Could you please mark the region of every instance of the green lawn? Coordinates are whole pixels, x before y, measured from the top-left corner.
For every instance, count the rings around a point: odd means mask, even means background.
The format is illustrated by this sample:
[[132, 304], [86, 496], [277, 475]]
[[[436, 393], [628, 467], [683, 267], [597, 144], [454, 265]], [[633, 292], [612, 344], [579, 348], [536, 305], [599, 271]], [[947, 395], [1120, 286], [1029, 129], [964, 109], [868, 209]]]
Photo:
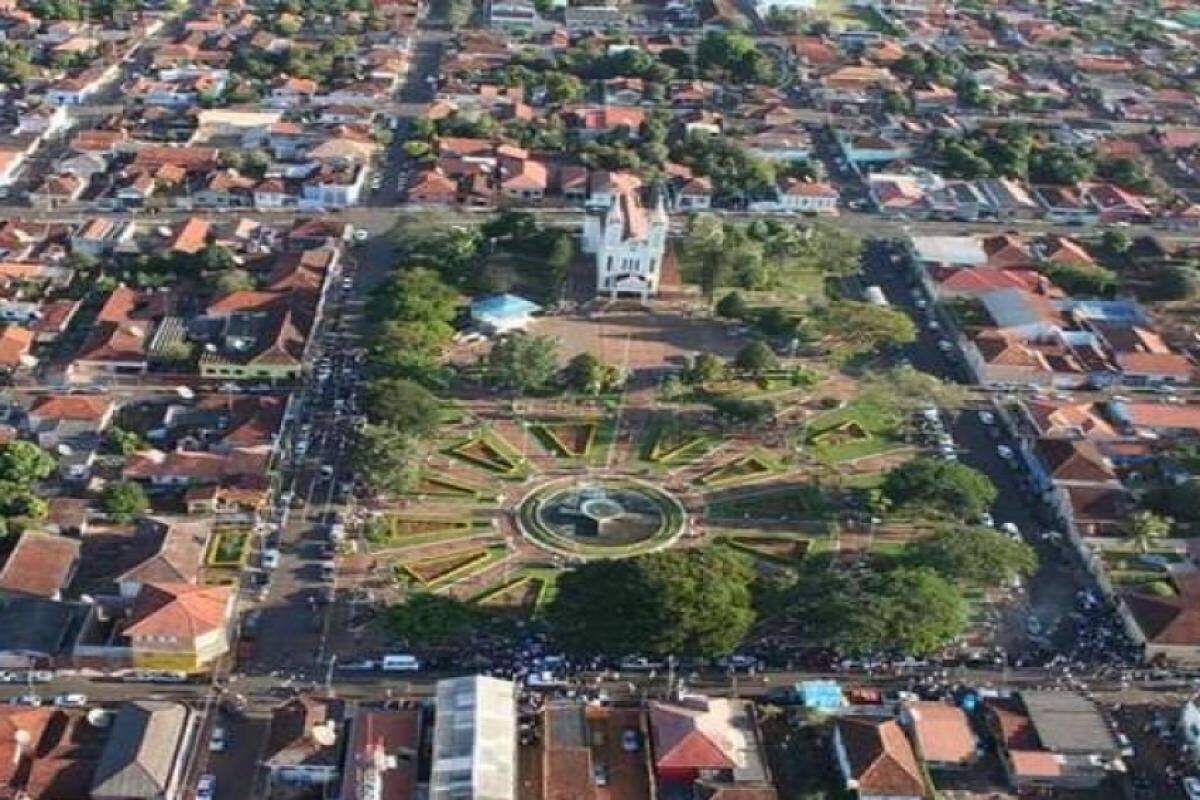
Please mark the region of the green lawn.
[[900, 420], [894, 413], [874, 403], [860, 400], [813, 419], [808, 425], [804, 435], [806, 448], [815, 458], [828, 463], [837, 463], [880, 454], [903, 446], [904, 442], [899, 433]]

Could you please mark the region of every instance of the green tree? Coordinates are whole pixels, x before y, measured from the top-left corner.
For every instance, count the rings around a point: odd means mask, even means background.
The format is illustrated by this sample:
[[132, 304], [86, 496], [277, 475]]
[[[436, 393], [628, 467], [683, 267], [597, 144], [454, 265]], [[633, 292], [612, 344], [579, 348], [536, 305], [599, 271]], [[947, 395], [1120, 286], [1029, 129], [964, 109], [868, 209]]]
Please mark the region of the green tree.
[[1170, 517], [1161, 516], [1150, 510], [1139, 510], [1132, 514], [1130, 520], [1130, 528], [1132, 536], [1139, 550], [1144, 553], [1149, 552], [1154, 542], [1160, 539], [1166, 538], [1170, 535], [1174, 522]]
[[455, 316], [459, 300], [458, 292], [444, 283], [438, 273], [430, 269], [419, 267], [402, 271], [376, 290], [368, 304], [368, 312], [374, 319], [424, 323], [432, 325], [447, 325]]
[[145, 448], [145, 444], [137, 433], [113, 425], [106, 433], [106, 439], [109, 446], [113, 451], [124, 457], [129, 457]]
[[586, 654], [713, 657], [732, 653], [748, 632], [755, 618], [751, 592], [754, 572], [748, 560], [734, 553], [714, 548], [668, 550], [625, 560], [601, 560], [587, 563], [560, 578], [557, 593], [549, 608], [548, 618], [557, 640], [569, 651]]
[[53, 472], [56, 466], [56, 460], [51, 454], [31, 442], [17, 440], [0, 446], [0, 481], [26, 486], [46, 478]]
[[690, 385], [702, 387], [706, 385], [718, 382], [724, 378], [726, 369], [725, 364], [718, 356], [707, 352], [699, 354], [686, 365], [683, 375], [683, 380]]
[[911, 413], [930, 403], [942, 409], [954, 410], [963, 408], [972, 398], [971, 391], [962, 385], [942, 380], [936, 376], [919, 370], [909, 365], [902, 365], [880, 372], [871, 374], [865, 379], [861, 395], [873, 403], [903, 413]]
[[800, 574], [787, 612], [814, 645], [837, 648], [840, 652], [855, 655], [887, 650], [922, 656], [937, 651], [962, 632], [967, 623], [969, 607], [961, 592], [951, 583], [931, 569], [902, 567], [884, 572], [869, 570], [859, 573], [813, 567]]
[[743, 373], [758, 377], [770, 370], [778, 368], [779, 360], [775, 353], [767, 343], [758, 340], [748, 344], [739, 350], [734, 359], [734, 366]]
[[960, 463], [921, 457], [905, 463], [891, 470], [886, 476], [882, 485], [883, 492], [896, 505], [962, 519], [977, 519], [994, 501], [997, 495], [996, 487], [985, 474]]
[[149, 508], [149, 501], [145, 492], [138, 483], [130, 481], [108, 483], [103, 492], [101, 498], [101, 504], [106, 514], [120, 522], [128, 523], [142, 514]]
[[558, 370], [558, 345], [554, 337], [526, 334], [519, 334], [497, 342], [489, 353], [486, 368], [486, 377], [492, 385], [524, 392], [546, 388], [553, 380]]
[[564, 381], [568, 387], [579, 393], [596, 395], [615, 390], [624, 382], [624, 376], [620, 368], [603, 362], [590, 353], [584, 352], [571, 359], [564, 371]]
[[419, 473], [420, 450], [415, 439], [387, 426], [368, 425], [357, 433], [351, 457], [351, 462], [359, 479], [372, 494], [396, 495], [406, 492], [416, 484]]
[[215, 284], [219, 294], [227, 294], [240, 291], [249, 291], [255, 289], [255, 281], [249, 272], [243, 269], [231, 269], [223, 271], [217, 276]]
[[719, 300], [715, 308], [716, 315], [729, 319], [744, 319], [748, 312], [748, 307], [744, 299], [740, 293], [736, 291], [731, 291]]
[[990, 528], [970, 527], [942, 531], [931, 537], [914, 542], [906, 547], [904, 559], [914, 566], [931, 568], [950, 581], [966, 585], [997, 587], [1008, 584], [1014, 579], [1030, 576], [1037, 568], [1037, 553], [1027, 544]]
[[905, 313], [893, 308], [876, 306], [869, 303], [854, 301], [834, 301], [823, 309], [816, 322], [825, 333], [840, 340], [850, 353], [870, 352], [885, 344], [906, 344], [915, 341], [917, 332], [913, 320]]
[[399, 378], [377, 378], [368, 384], [365, 394], [364, 408], [371, 423], [389, 426], [398, 433], [420, 439], [428, 438], [438, 431], [441, 420], [441, 409], [438, 399], [426, 389], [413, 381]]
[[477, 629], [488, 617], [478, 605], [461, 601], [451, 597], [424, 592], [411, 594], [404, 602], [393, 605], [388, 608], [385, 619], [386, 629], [406, 646], [444, 646], [456, 644], [469, 644]]

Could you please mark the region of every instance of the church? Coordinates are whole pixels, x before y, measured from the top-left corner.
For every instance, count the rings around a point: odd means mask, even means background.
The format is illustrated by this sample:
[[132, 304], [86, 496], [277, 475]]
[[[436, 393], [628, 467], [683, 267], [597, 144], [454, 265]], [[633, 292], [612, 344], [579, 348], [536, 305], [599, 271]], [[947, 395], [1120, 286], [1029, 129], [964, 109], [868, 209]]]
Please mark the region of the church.
[[644, 300], [658, 293], [669, 226], [669, 220], [662, 197], [658, 197], [652, 211], [644, 207], [634, 191], [626, 190], [615, 194], [607, 210], [589, 213], [585, 219], [581, 246], [584, 253], [595, 254], [597, 295], [612, 297], [635, 296]]

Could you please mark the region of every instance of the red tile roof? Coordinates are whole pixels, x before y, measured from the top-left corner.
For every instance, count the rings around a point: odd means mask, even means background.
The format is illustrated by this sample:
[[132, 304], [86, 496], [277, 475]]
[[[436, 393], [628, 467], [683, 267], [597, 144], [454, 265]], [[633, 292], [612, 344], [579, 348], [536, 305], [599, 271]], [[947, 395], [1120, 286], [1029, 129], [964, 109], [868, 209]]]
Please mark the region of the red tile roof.
[[7, 592], [50, 599], [55, 599], [71, 579], [78, 564], [80, 545], [79, 541], [62, 536], [35, 531], [26, 531], [21, 536], [0, 573], [0, 592]]
[[123, 631], [125, 635], [134, 638], [173, 636], [186, 642], [220, 628], [226, 624], [231, 590], [229, 586], [207, 586], [182, 583], [149, 583], [143, 585], [134, 602], [130, 622]]
[[884, 796], [896, 795], [925, 797], [927, 793], [921, 770], [908, 740], [896, 720], [871, 717], [846, 716], [838, 719], [837, 725], [846, 754], [851, 775], [858, 783], [857, 789], [861, 795]]

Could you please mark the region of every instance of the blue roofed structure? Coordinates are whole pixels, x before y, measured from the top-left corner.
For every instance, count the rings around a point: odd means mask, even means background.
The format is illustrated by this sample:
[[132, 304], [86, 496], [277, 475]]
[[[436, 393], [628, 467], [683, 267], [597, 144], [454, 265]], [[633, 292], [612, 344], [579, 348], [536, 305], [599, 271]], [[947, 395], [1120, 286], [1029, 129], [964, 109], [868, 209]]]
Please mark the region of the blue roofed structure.
[[502, 332], [523, 329], [528, 326], [532, 316], [542, 309], [539, 305], [518, 296], [506, 293], [487, 297], [472, 302], [470, 309], [472, 318], [479, 326], [495, 332]]
[[807, 708], [834, 710], [840, 708], [846, 704], [840, 685], [836, 681], [822, 680], [814, 680], [797, 683], [797, 689], [802, 705]]

